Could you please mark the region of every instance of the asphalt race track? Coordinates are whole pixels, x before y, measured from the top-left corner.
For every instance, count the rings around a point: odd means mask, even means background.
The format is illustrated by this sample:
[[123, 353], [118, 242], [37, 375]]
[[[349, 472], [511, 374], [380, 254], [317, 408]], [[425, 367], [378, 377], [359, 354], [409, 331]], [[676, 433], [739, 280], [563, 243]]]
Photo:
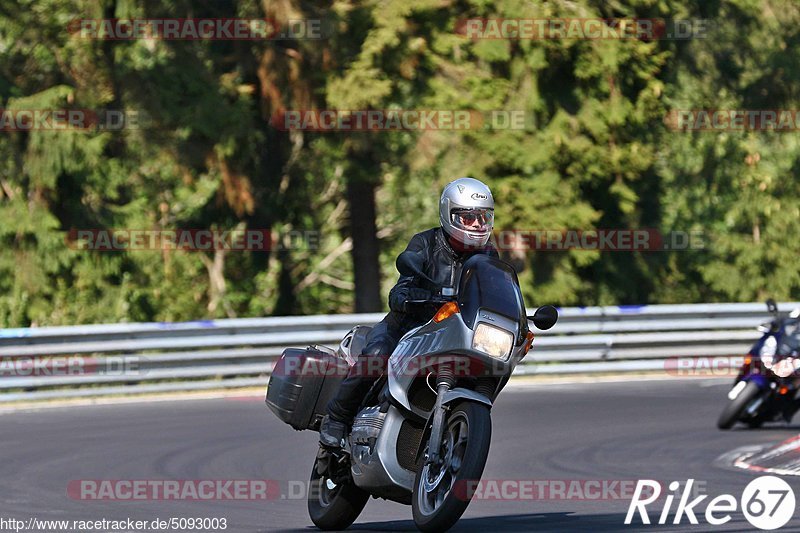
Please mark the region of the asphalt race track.
[[[316, 433], [297, 432], [279, 422], [257, 397], [53, 408], [0, 414], [2, 462], [0, 517], [7, 519], [146, 520], [188, 517], [227, 518], [228, 531], [313, 531], [304, 499], [296, 497], [296, 487], [307, 481], [316, 448]], [[657, 525], [644, 526], [637, 515], [630, 527], [623, 524], [630, 498], [484, 499], [473, 501], [454, 531], [753, 531], [739, 508], [731, 514], [732, 520], [723, 526], [709, 526], [702, 515], [706, 504], [714, 495], [731, 494], [738, 500], [746, 484], [758, 474], [719, 465], [717, 459], [730, 450], [745, 446], [774, 444], [800, 433], [800, 425], [773, 425], [757, 430], [738, 428], [725, 433], [716, 429], [715, 421], [724, 404], [730, 380], [670, 380], [528, 385], [506, 389], [493, 409], [493, 438], [484, 479], [569, 481], [657, 479], [665, 483], [693, 478], [710, 497], [695, 508], [701, 525], [691, 525], [685, 517], [680, 525]], [[66, 490], [71, 480], [98, 480], [277, 480], [280, 491], [267, 500], [104, 501], [82, 500]], [[372, 499], [352, 529], [358, 531], [415, 531], [409, 506]], [[649, 506], [651, 521], [658, 521], [664, 499]], [[800, 512], [783, 529], [800, 531]], [[800, 477], [787, 479], [800, 498]], [[680, 497], [678, 493], [672, 506], [673, 513]]]

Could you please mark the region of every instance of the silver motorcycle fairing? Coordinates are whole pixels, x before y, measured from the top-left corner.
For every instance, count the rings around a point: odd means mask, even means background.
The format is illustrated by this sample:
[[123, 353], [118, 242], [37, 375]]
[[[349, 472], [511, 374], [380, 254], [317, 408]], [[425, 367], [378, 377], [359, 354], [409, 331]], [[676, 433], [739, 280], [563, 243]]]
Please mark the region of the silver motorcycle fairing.
[[[457, 373], [459, 364], [474, 359], [479, 360], [497, 376], [509, 376], [523, 355], [524, 345], [513, 346], [510, 355], [502, 360], [472, 349], [473, 331], [467, 327], [459, 312], [438, 323], [431, 321], [410, 331], [402, 337], [389, 360], [388, 381], [389, 394], [393, 400], [424, 419], [428, 419], [431, 413], [410, 405], [408, 392], [414, 381], [428, 366], [438, 364], [445, 360], [452, 360]], [[348, 443], [351, 460], [351, 472], [355, 485], [375, 496], [408, 504], [416, 473], [403, 467], [398, 460], [398, 438], [405, 419], [411, 416], [393, 405], [389, 405], [383, 414], [379, 406], [363, 408], [356, 417]], [[481, 309], [474, 327], [483, 322], [509, 331], [517, 338], [517, 323], [507, 317]], [[455, 387], [444, 394], [442, 403], [451, 403], [458, 400], [473, 401], [492, 406], [492, 400], [474, 391]], [[419, 369], [413, 368], [414, 362], [421, 364]]]
[[375, 426], [375, 422], [366, 422], [365, 417], [375, 419], [382, 415], [374, 446], [366, 444], [355, 444], [351, 437], [351, 471], [355, 485], [376, 496], [396, 500], [405, 500], [412, 491], [415, 473], [402, 467], [398, 462], [396, 446], [404, 418], [398, 409], [390, 405], [386, 413], [379, 413], [379, 408], [365, 408], [357, 415], [354, 425], [359, 424], [359, 418], [363, 426]]
[[353, 366], [356, 362], [366, 344], [368, 334], [372, 331], [372, 326], [357, 325], [350, 330], [341, 341], [335, 353], [341, 358], [347, 361], [348, 365]]
[[[505, 359], [496, 358], [472, 348], [473, 332], [464, 322], [461, 313], [457, 313], [438, 323], [431, 321], [403, 336], [389, 359], [388, 372], [389, 394], [402, 406], [420, 416], [427, 418], [429, 413], [420, 410], [410, 404], [407, 393], [413, 382], [428, 365], [449, 360], [453, 361], [458, 375], [460, 363], [465, 366], [470, 358], [479, 360], [492, 370], [494, 375], [510, 375], [523, 355], [524, 344], [512, 347], [510, 355]], [[480, 310], [475, 325], [476, 329], [481, 322], [512, 332], [514, 340], [518, 338], [518, 324], [509, 318], [487, 310]], [[417, 368], [413, 367], [422, 357], [438, 356], [429, 361], [425, 361]]]

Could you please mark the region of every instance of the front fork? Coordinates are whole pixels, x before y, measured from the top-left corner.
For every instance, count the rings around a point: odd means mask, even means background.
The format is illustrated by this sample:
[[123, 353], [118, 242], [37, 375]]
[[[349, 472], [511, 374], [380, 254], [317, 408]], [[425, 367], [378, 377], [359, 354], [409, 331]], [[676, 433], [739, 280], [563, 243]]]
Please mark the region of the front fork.
[[426, 461], [428, 463], [438, 463], [441, 458], [439, 457], [447, 407], [443, 405], [443, 400], [445, 395], [455, 384], [455, 379], [453, 368], [450, 364], [444, 364], [439, 367], [437, 374], [437, 395], [433, 410], [433, 417]]

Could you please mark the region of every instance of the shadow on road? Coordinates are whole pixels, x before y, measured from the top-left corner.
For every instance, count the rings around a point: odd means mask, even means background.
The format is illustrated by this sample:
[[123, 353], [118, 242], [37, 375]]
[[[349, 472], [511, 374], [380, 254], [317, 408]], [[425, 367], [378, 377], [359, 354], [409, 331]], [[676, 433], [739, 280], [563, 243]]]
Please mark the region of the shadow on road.
[[[537, 513], [495, 516], [491, 517], [462, 518], [450, 531], [454, 533], [465, 532], [526, 532], [531, 531], [544, 532], [551, 531], [555, 532], [572, 531], [618, 531], [624, 527], [625, 514], [583, 514], [579, 515], [569, 512], [561, 513]], [[397, 520], [393, 521], [358, 523], [353, 524], [347, 531], [368, 532], [411, 532], [418, 531], [412, 520]], [[310, 528], [279, 530], [284, 533], [306, 533], [317, 530], [310, 526]]]
[[[479, 532], [526, 532], [533, 531], [540, 532], [589, 531], [593, 532], [628, 531], [649, 531], [653, 526], [624, 525], [625, 513], [601, 514], [578, 514], [571, 512], [555, 512], [506, 515], [490, 517], [462, 518], [450, 531], [454, 533]], [[418, 531], [412, 520], [393, 520], [395, 521], [356, 523], [346, 530], [360, 532], [413, 532]], [[741, 518], [729, 521], [727, 532], [750, 532], [753, 528]], [[684, 524], [679, 526], [658, 526], [660, 531], [690, 531], [698, 526]], [[312, 526], [306, 528], [271, 530], [286, 533], [307, 533], [318, 530]]]
[[763, 432], [767, 431], [784, 432], [791, 432], [796, 433], [800, 432], [800, 425], [796, 424], [788, 425], [779, 425], [780, 423], [764, 424], [763, 426], [751, 428], [744, 426], [738, 425], [728, 431], [741, 432]]

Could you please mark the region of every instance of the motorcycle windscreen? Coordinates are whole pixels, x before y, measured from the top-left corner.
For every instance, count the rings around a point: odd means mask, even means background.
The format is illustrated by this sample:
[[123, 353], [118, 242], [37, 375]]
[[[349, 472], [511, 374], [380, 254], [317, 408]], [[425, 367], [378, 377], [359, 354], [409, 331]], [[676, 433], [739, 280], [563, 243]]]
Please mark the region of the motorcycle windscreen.
[[783, 324], [783, 334], [777, 351], [778, 355], [783, 357], [790, 356], [798, 356], [800, 353], [800, 320], [794, 319], [786, 319]]
[[527, 331], [526, 313], [516, 273], [510, 265], [502, 261], [483, 254], [476, 254], [463, 263], [459, 285], [458, 300], [463, 320], [468, 327], [473, 328], [476, 320], [476, 316], [479, 309], [486, 309], [507, 317], [520, 324], [520, 332]]

